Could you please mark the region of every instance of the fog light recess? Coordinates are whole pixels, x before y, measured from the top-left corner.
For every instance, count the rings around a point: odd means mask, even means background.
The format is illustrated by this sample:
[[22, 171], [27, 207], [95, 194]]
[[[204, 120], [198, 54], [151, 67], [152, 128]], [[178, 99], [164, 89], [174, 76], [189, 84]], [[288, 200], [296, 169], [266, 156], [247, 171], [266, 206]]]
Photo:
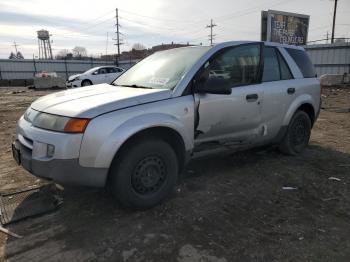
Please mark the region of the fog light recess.
[[55, 150], [55, 146], [50, 144], [48, 144], [47, 147], [47, 156], [49, 157], [53, 157], [54, 155]]

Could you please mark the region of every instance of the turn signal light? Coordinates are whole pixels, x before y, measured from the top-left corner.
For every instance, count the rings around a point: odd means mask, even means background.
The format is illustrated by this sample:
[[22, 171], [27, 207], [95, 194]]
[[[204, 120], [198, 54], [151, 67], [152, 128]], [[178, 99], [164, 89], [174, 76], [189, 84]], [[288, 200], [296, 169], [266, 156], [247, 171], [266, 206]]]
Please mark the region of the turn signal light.
[[89, 119], [73, 118], [66, 123], [66, 124], [64, 128], [64, 132], [71, 133], [83, 133], [85, 130], [89, 122]]

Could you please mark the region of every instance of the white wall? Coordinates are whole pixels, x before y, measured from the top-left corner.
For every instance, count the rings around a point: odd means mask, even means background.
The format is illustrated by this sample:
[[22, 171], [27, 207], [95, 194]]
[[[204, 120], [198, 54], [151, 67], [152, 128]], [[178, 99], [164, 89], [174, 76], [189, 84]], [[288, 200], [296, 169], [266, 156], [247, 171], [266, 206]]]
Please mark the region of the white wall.
[[[51, 72], [56, 72], [60, 76], [66, 79], [70, 75], [81, 73], [93, 67], [99, 66], [112, 65], [116, 64], [112, 61], [88, 60], [40, 60], [24, 59], [20, 60], [0, 59], [0, 79], [6, 80], [21, 79], [33, 79], [34, 74], [42, 71]], [[132, 60], [130, 61], [120, 61], [118, 65], [126, 70], [138, 61]]]
[[350, 43], [337, 43], [333, 44], [327, 44], [309, 45], [304, 47], [309, 55], [312, 61], [315, 66], [318, 76], [325, 74], [339, 74], [350, 73]]

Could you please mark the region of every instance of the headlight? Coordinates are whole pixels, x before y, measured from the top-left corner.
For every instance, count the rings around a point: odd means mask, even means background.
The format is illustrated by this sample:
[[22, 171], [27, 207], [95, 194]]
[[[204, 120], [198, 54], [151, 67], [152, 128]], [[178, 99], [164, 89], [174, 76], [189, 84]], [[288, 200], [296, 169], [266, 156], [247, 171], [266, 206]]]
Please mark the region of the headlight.
[[88, 125], [89, 119], [79, 118], [73, 118], [55, 115], [51, 114], [43, 113], [39, 113], [39, 115], [34, 119], [33, 124], [35, 126], [39, 128], [55, 131], [61, 132], [72, 133], [83, 133]]
[[23, 116], [25, 120], [31, 123], [32, 122], [30, 118], [31, 109], [29, 106], [28, 108], [25, 112]]

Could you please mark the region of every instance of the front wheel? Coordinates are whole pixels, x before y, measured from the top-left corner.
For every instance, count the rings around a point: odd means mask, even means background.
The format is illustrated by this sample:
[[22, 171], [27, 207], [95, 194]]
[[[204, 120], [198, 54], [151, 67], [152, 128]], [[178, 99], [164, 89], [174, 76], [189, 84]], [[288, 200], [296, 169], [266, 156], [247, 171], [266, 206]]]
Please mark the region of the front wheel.
[[89, 80], [83, 80], [81, 84], [82, 87], [87, 86], [93, 85], [91, 84], [93, 83]]
[[308, 144], [310, 138], [311, 132], [311, 122], [310, 118], [306, 112], [302, 111], [297, 111], [293, 116], [289, 124], [287, 132], [280, 145], [279, 146], [280, 151], [286, 154], [291, 155], [297, 155], [301, 153], [305, 149]]
[[128, 148], [124, 149], [118, 157], [113, 161], [110, 172], [110, 188], [113, 195], [122, 206], [132, 208], [142, 209], [149, 208], [157, 204], [170, 195], [176, 185], [178, 173], [178, 162], [177, 157], [172, 147], [167, 143], [161, 140], [151, 139], [147, 139], [128, 144]]

